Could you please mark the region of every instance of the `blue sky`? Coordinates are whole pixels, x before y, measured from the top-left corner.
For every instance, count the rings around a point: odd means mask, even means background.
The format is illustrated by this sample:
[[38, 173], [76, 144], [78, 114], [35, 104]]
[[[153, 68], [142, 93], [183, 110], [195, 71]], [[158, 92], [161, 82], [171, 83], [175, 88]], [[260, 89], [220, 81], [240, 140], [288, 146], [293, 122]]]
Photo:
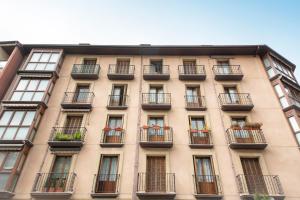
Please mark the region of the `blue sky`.
[[299, 54], [300, 38], [300, 1], [296, 0], [197, 0], [147, 0], [108, 0], [104, 1], [98, 0], [28, 0], [24, 1], [12, 0], [0, 0], [0, 6], [1, 10], [0, 14], [1, 22], [0, 40], [18, 40], [23, 43], [80, 43], [103, 44], [139, 44], [143, 43], [158, 44], [187, 44], [192, 45], [207, 44], [267, 44], [278, 52], [297, 65], [296, 76], [300, 81], [300, 58]]

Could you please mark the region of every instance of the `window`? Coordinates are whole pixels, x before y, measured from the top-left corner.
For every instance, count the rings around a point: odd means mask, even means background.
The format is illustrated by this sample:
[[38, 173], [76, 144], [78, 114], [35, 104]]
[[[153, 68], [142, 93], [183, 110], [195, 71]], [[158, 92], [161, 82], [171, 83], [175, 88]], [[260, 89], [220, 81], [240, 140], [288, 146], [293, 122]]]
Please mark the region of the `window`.
[[300, 129], [295, 117], [293, 116], [291, 117], [288, 118], [288, 119], [290, 123], [290, 125], [291, 125], [294, 132], [299, 132], [300, 130]]
[[118, 59], [117, 61], [116, 70], [115, 68], [115, 73], [120, 74], [128, 74], [129, 72], [130, 60], [128, 59]]
[[225, 95], [225, 102], [228, 104], [239, 104], [240, 102], [240, 98], [236, 87], [224, 87]]
[[184, 60], [183, 63], [184, 74], [195, 74], [197, 73], [196, 64], [196, 60]]
[[55, 69], [60, 57], [60, 53], [58, 52], [34, 52], [31, 57], [29, 61], [26, 66], [25, 70], [29, 70], [46, 71], [55, 71]]
[[84, 59], [83, 62], [84, 65], [96, 65], [97, 59], [91, 59], [93, 58], [89, 59]]
[[149, 103], [160, 104], [158, 103], [163, 103], [165, 102], [164, 97], [164, 91], [162, 86], [150, 86], [149, 95]]
[[79, 131], [80, 131], [83, 119], [83, 116], [67, 116], [65, 124], [64, 133], [67, 134], [73, 134]]
[[3, 140], [23, 140], [27, 138], [30, 128], [35, 116], [36, 111], [4, 111], [0, 119], [0, 139]]
[[21, 79], [18, 84], [16, 88], [11, 97], [11, 101], [42, 101], [43, 99], [44, 93], [46, 90], [48, 86], [49, 82], [49, 80], [45, 79]]
[[0, 191], [2, 191], [6, 189], [7, 187], [8, 181], [12, 171], [15, 166], [16, 161], [18, 158], [19, 152], [15, 152], [1, 151], [0, 154]]
[[118, 175], [117, 176], [118, 170], [118, 156], [105, 156], [107, 155], [103, 156], [102, 155], [101, 159], [97, 180], [95, 191], [97, 193], [114, 193], [116, 192], [116, 188]]
[[125, 106], [126, 102], [126, 95], [127, 85], [113, 85], [112, 92], [111, 91], [111, 96], [109, 104], [111, 106]]
[[89, 93], [89, 85], [77, 85], [75, 95], [74, 93], [73, 102], [79, 103], [80, 102], [86, 103], [85, 102], [89, 101], [90, 96]]
[[206, 129], [205, 121], [203, 117], [190, 117], [190, 127], [191, 129], [200, 130]]
[[201, 96], [200, 93], [200, 87], [198, 86], [193, 86], [195, 87], [188, 86], [186, 89], [186, 102], [188, 107], [198, 107], [203, 104], [201, 104], [202, 99], [199, 97]]
[[278, 84], [274, 86], [276, 92], [278, 96], [279, 97], [285, 96], [284, 95], [284, 94], [282, 90], [280, 85]]
[[150, 74], [163, 74], [163, 61], [161, 60], [151, 60], [150, 63]]
[[290, 68], [280, 61], [273, 57], [273, 63], [276, 69], [287, 78], [294, 82], [296, 82], [295, 78], [294, 78], [293, 74], [290, 69]]

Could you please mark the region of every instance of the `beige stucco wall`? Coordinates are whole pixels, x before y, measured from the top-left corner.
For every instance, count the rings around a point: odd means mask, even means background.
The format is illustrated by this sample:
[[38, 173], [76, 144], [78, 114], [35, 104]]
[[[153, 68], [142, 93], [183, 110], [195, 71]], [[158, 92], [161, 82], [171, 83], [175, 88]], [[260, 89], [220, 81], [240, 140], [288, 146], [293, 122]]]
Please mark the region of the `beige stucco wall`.
[[[238, 200], [239, 196], [235, 176], [243, 172], [239, 158], [243, 156], [259, 157], [264, 174], [279, 175], [287, 199], [293, 200], [300, 199], [300, 172], [299, 168], [300, 162], [299, 150], [273, 90], [265, 72], [259, 57], [247, 56], [235, 56], [230, 62], [241, 66], [244, 76], [243, 81], [233, 82], [219, 82], [214, 80], [212, 68], [217, 61], [207, 56], [175, 56], [123, 56], [100, 56], [66, 55], [57, 81], [34, 141], [34, 145], [31, 149], [16, 188], [15, 199], [31, 199], [30, 193], [37, 172], [48, 172], [53, 162], [54, 155], [49, 151], [47, 142], [53, 126], [64, 124], [66, 113], [61, 110], [60, 104], [66, 91], [73, 91], [77, 83], [91, 83], [91, 91], [95, 93], [92, 112], [86, 113], [84, 121], [87, 131], [84, 145], [79, 154], [75, 155], [72, 162], [72, 169], [77, 175], [73, 199], [89, 199], [92, 188], [94, 174], [98, 171], [101, 154], [119, 154], [119, 172], [121, 176], [119, 199], [132, 199], [135, 156], [138, 155], [138, 172], [146, 172], [146, 155], [166, 155], [167, 172], [175, 173], [176, 179], [176, 199], [188, 200], [193, 198], [194, 188], [192, 176], [194, 174], [193, 155], [205, 155], [212, 156], [215, 172], [220, 177], [225, 200]], [[249, 121], [264, 123], [262, 129], [269, 146], [264, 150], [232, 150], [228, 148], [225, 131], [230, 125], [230, 116], [247, 116]], [[173, 138], [174, 144], [172, 149], [145, 149], [137, 146], [138, 124], [142, 125], [146, 124], [149, 115], [154, 115], [164, 116], [167, 124], [173, 128], [174, 132]], [[221, 112], [218, 101], [218, 94], [223, 92], [223, 86], [236, 84], [240, 92], [250, 93], [255, 108], [250, 112]], [[164, 91], [172, 93], [172, 109], [168, 111], [142, 111], [139, 118], [140, 100], [139, 88], [141, 80], [141, 92], [148, 92], [151, 83], [164, 85]], [[106, 125], [107, 114], [119, 114], [124, 116], [124, 127], [126, 131], [125, 144], [122, 148], [101, 148], [99, 144], [102, 128]], [[212, 131], [213, 149], [192, 149], [188, 146], [189, 140], [187, 131], [189, 127], [188, 116], [204, 116], [208, 125]], [[82, 59], [87, 57], [96, 58], [101, 67], [99, 80], [93, 81], [77, 81], [72, 79], [70, 75], [73, 64], [82, 62]], [[146, 81], [142, 80], [142, 64], [149, 64], [149, 59], [163, 58], [164, 64], [170, 66], [170, 81]], [[181, 64], [183, 59], [196, 59], [198, 64], [205, 65], [207, 76], [206, 81], [179, 81], [177, 66]], [[116, 63], [116, 58], [130, 58], [131, 64], [135, 66], [135, 79], [130, 81], [111, 81], [107, 79], [108, 65]], [[113, 83], [123, 83], [128, 84], [127, 92], [129, 96], [128, 109], [123, 111], [110, 111], [106, 109], [107, 102]], [[201, 91], [206, 99], [207, 111], [186, 111], [184, 102], [185, 88], [188, 84], [200, 85]]]

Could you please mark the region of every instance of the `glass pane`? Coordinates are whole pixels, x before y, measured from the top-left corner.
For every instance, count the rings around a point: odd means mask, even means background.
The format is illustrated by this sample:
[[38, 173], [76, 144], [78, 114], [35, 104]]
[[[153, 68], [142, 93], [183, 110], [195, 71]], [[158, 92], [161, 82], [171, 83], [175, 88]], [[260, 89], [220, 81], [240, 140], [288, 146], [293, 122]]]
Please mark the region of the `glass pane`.
[[46, 64], [44, 63], [38, 63], [35, 70], [44, 70], [46, 66]]
[[290, 123], [292, 127], [294, 132], [296, 132], [300, 131], [299, 125], [298, 124], [295, 118], [296, 117], [290, 117], [288, 118]]
[[59, 53], [52, 53], [51, 57], [49, 61], [50, 62], [56, 62], [54, 63], [58, 62], [59, 57]]
[[[5, 128], [1, 127], [0, 130], [0, 140], [3, 135]], [[0, 161], [0, 165], [1, 167], [1, 163]]]
[[46, 69], [44, 70], [50, 71], [54, 71], [55, 69], [56, 64], [47, 64]]
[[4, 113], [3, 113], [1, 118], [0, 121], [0, 125], [8, 125], [8, 123], [10, 119], [13, 112], [11, 111], [4, 111]]
[[36, 65], [36, 63], [28, 63], [26, 67], [26, 70], [34, 70]]
[[3, 139], [8, 140], [9, 140], [13, 139], [16, 133], [17, 129], [18, 128], [12, 127], [9, 128], [8, 127], [3, 137]]
[[34, 93], [32, 92], [24, 92], [24, 94], [22, 98], [22, 101], [31, 101], [32, 97]]
[[9, 178], [10, 173], [4, 173], [6, 174], [3, 173], [1, 174], [0, 175], [0, 191], [5, 190], [6, 189], [6, 185]]
[[37, 90], [40, 91], [45, 91], [47, 88], [49, 80], [41, 80]]
[[274, 72], [273, 68], [271, 68], [267, 71], [269, 78], [271, 78], [275, 76], [275, 72]]
[[284, 95], [284, 94], [280, 86], [281, 85], [275, 85], [275, 90], [278, 96], [279, 97], [285, 96]]
[[30, 80], [26, 80], [22, 79], [24, 80], [20, 80], [18, 85], [16, 89], [17, 90], [25, 90], [26, 87], [29, 81]]
[[51, 54], [49, 53], [43, 53], [41, 58], [40, 61], [41, 62], [48, 62]]
[[32, 91], [33, 89], [33, 91], [36, 90], [37, 86], [39, 82], [39, 80], [31, 80], [27, 88], [27, 90], [28, 90]]
[[22, 124], [24, 126], [30, 126], [32, 124], [35, 114], [35, 112], [33, 111], [28, 111], [26, 114]]
[[299, 146], [300, 144], [300, 133], [298, 133], [296, 134], [296, 138], [297, 140]]
[[285, 97], [281, 97], [283, 98], [280, 98], [280, 102], [283, 108], [285, 108], [289, 106], [289, 105], [286, 98]]
[[19, 101], [20, 100], [23, 93], [24, 92], [14, 92], [11, 98], [12, 101]]
[[15, 139], [17, 140], [20, 139], [18, 140], [22, 140], [26, 139], [26, 138], [29, 128], [20, 128], [18, 131], [18, 132]]
[[38, 62], [41, 55], [41, 53], [33, 53], [31, 58], [30, 61], [33, 62]]
[[3, 168], [7, 170], [10, 169], [12, 169], [13, 168], [17, 158], [18, 154], [18, 152], [12, 152], [10, 153], [9, 153], [4, 164]]
[[45, 92], [36, 92], [34, 95], [33, 99], [31, 100], [34, 101], [42, 101], [44, 93]]
[[17, 127], [20, 123], [23, 117], [25, 112], [23, 111], [17, 111], [16, 113], [15, 111], [14, 117], [13, 117], [11, 122], [10, 125], [17, 125]]

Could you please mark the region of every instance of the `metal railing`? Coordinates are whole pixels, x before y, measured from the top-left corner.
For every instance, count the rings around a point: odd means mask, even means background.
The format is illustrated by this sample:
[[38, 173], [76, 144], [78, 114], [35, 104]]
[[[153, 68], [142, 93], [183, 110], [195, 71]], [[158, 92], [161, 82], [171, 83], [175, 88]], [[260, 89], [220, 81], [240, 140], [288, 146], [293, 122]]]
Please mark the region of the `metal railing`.
[[152, 193], [150, 192], [170, 193], [175, 193], [175, 174], [173, 173], [151, 173], [145, 172], [147, 173], [138, 173], [138, 177], [137, 192], [147, 192]]
[[172, 142], [173, 140], [173, 129], [170, 127], [144, 127], [140, 129], [140, 141], [143, 142], [154, 142], [152, 143], [161, 142]]
[[169, 104], [170, 106], [171, 102], [171, 93], [142, 93], [142, 103], [145, 104], [155, 104], [157, 105], [164, 104], [162, 105]]
[[86, 131], [87, 131], [85, 127], [54, 127], [52, 130], [52, 132], [49, 141], [81, 141], [83, 142], [85, 137]]
[[204, 75], [206, 74], [205, 70], [205, 66], [203, 65], [179, 65], [178, 68], [179, 75]]
[[102, 130], [101, 140], [100, 142], [104, 144], [108, 143], [111, 144], [111, 143], [114, 144], [121, 144], [123, 143], [124, 133], [125, 135], [125, 130], [119, 130], [113, 129], [111, 130]]
[[190, 140], [190, 144], [212, 144], [211, 137], [211, 132], [208, 130], [203, 130], [191, 129], [187, 132], [189, 132]]
[[283, 190], [278, 176], [276, 175], [249, 175], [239, 174], [238, 176], [237, 174], [237, 179], [239, 191], [241, 193], [249, 194], [253, 195], [257, 194], [272, 195], [284, 195]]
[[133, 65], [121, 65], [115, 64], [111, 64], [109, 65], [108, 74], [112, 74], [127, 75], [133, 75], [135, 70], [135, 66]]
[[152, 65], [144, 65], [143, 70], [143, 74], [146, 75], [169, 75], [169, 66], [167, 65], [158, 66]]
[[72, 70], [71, 74], [76, 74], [95, 75], [99, 74], [100, 66], [101, 65], [95, 64], [74, 64]]
[[214, 195], [218, 195], [222, 194], [222, 189], [221, 184], [219, 178], [219, 176], [215, 175], [193, 175], [194, 185], [195, 194], [203, 194], [210, 195], [208, 194]]
[[255, 129], [237, 128], [238, 129], [232, 128], [230, 128], [226, 130], [228, 138], [230, 144], [235, 143], [248, 143], [257, 144], [266, 143], [266, 139], [265, 138], [262, 130], [260, 129]]
[[220, 65], [214, 65], [213, 68], [213, 72], [217, 75], [242, 75], [242, 72], [240, 68], [240, 65], [226, 65], [228, 66]]
[[119, 192], [119, 188], [120, 174], [95, 174], [94, 177], [92, 189], [92, 193], [117, 193]]
[[218, 97], [220, 101], [221, 105], [252, 105], [252, 100], [249, 93], [220, 93]]
[[74, 173], [37, 173], [33, 188], [33, 192], [73, 192], [73, 188], [76, 176], [76, 174]]
[[95, 95], [94, 94], [93, 92], [65, 92], [65, 96], [64, 96], [62, 104], [63, 103], [75, 103], [73, 104], [79, 103], [77, 104], [83, 103], [88, 104], [92, 103], [93, 100]]
[[205, 97], [204, 96], [192, 95], [185, 95], [185, 98], [186, 108], [197, 108], [206, 107]]
[[113, 107], [117, 107], [121, 106], [122, 107], [127, 106], [127, 103], [128, 95], [109, 95], [108, 104], [108, 106]]

